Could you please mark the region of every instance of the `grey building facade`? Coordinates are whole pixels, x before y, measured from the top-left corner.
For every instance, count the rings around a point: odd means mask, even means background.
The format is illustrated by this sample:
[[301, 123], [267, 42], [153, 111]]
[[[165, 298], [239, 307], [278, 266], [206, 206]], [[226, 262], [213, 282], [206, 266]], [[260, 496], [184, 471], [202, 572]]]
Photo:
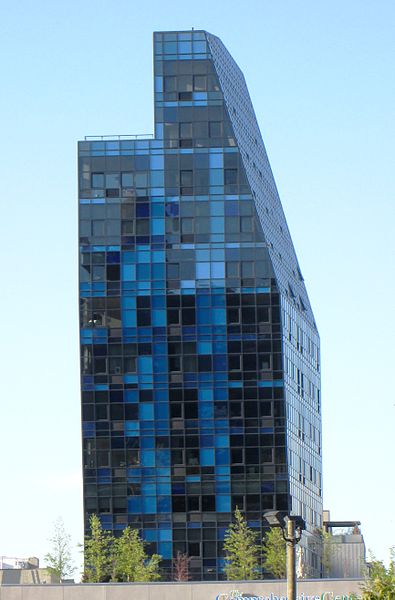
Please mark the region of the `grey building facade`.
[[171, 578], [172, 560], [180, 550], [191, 557], [190, 571], [193, 579], [223, 579], [223, 538], [236, 506], [243, 511], [251, 527], [263, 535], [265, 527], [262, 511], [276, 509], [305, 517], [308, 532], [303, 537], [303, 557], [312, 576], [320, 574], [319, 555], [309, 541], [314, 531], [322, 527], [321, 422], [319, 335], [267, 156], [243, 75], [219, 39], [204, 31], [154, 33], [155, 135], [153, 139], [87, 139], [79, 143], [81, 364], [85, 515], [98, 513], [104, 526], [117, 534], [127, 525], [138, 527], [152, 550], [162, 555], [165, 576]]
[[330, 511], [324, 509], [323, 514], [323, 528], [324, 530], [322, 555], [322, 567], [323, 577], [331, 577], [335, 578], [348, 577], [363, 578], [369, 568], [366, 562], [366, 549], [364, 539], [360, 527], [360, 521], [335, 521], [330, 519]]

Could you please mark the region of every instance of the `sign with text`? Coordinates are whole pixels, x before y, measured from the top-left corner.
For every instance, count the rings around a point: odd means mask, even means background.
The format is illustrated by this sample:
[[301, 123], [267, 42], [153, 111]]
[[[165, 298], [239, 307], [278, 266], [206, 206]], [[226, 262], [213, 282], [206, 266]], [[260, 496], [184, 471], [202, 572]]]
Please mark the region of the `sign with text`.
[[[219, 593], [214, 600], [288, 600], [287, 595], [280, 595], [272, 593], [261, 595], [251, 595], [247, 593], [243, 593], [236, 590], [232, 590], [229, 592]], [[315, 594], [311, 593], [307, 594], [303, 592], [297, 595], [297, 600], [362, 600], [362, 595], [353, 593], [347, 594], [339, 594], [332, 591], [326, 591]]]

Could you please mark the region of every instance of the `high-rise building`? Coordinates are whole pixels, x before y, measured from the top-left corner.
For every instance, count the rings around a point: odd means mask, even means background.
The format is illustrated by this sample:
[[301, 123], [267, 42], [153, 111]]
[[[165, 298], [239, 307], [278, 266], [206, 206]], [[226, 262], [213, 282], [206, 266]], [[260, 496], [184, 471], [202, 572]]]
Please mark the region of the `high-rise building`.
[[154, 33], [155, 137], [87, 138], [79, 144], [80, 206], [82, 407], [84, 456], [84, 514], [98, 513], [104, 526], [118, 534], [127, 524], [139, 528], [150, 549], [162, 555], [166, 576], [171, 577], [172, 561], [179, 551], [191, 556], [190, 571], [194, 580], [223, 578], [223, 538], [237, 506], [260, 536], [265, 529], [263, 511], [273, 509], [304, 516], [308, 529], [302, 540], [304, 561], [309, 573], [319, 575], [319, 558], [309, 540], [313, 531], [322, 527], [319, 335], [243, 74], [219, 39], [205, 31]]

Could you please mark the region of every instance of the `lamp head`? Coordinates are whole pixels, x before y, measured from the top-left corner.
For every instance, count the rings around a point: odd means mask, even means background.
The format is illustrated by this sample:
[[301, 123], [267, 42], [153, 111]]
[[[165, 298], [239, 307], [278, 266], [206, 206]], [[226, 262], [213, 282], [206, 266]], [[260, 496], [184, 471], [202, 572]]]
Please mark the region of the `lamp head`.
[[284, 516], [280, 513], [282, 512], [274, 510], [264, 511], [263, 515], [266, 520], [271, 527], [279, 527], [284, 528], [286, 524], [286, 522]]
[[295, 528], [300, 530], [301, 531], [305, 530], [306, 528], [306, 524], [304, 520], [301, 516], [293, 516], [289, 517], [295, 522]]

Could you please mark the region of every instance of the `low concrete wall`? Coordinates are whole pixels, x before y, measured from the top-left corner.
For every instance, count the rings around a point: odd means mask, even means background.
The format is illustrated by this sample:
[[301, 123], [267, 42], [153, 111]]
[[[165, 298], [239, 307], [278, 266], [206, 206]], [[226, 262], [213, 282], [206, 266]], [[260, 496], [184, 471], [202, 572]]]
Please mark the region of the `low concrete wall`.
[[50, 573], [48, 569], [44, 568], [16, 569], [0, 569], [0, 585], [20, 585], [55, 584], [59, 583], [59, 578]]
[[[75, 584], [53, 585], [0, 585], [0, 600], [231, 600], [232, 596], [230, 592], [235, 589], [242, 593], [238, 598], [253, 598], [261, 600], [286, 600], [286, 581], [276, 581], [244, 582], [208, 582], [164, 583], [141, 584], [137, 583], [113, 584]], [[349, 600], [352, 592], [361, 596], [360, 588], [361, 580], [349, 579], [336, 580], [332, 579], [322, 579], [320, 580], [302, 580], [298, 582], [297, 593], [299, 600]]]

